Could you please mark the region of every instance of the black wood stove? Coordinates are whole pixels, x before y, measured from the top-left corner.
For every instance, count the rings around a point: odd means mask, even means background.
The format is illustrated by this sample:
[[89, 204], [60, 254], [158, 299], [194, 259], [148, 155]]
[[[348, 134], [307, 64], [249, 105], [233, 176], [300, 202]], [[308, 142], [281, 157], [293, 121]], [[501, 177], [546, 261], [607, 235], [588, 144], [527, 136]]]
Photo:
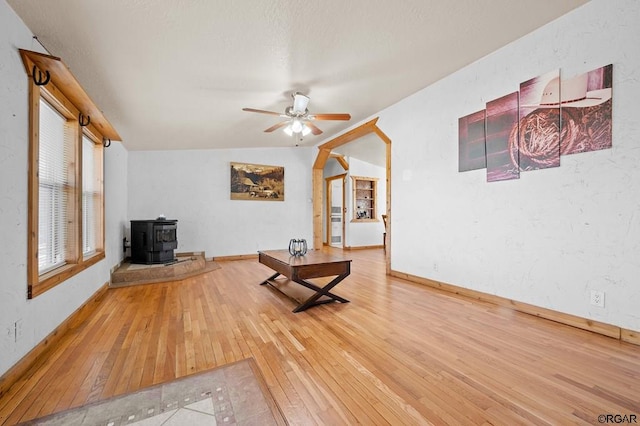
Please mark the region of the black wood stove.
[[177, 247], [177, 220], [159, 219], [153, 220], [131, 220], [131, 263], [150, 264], [170, 263], [174, 261], [174, 251]]

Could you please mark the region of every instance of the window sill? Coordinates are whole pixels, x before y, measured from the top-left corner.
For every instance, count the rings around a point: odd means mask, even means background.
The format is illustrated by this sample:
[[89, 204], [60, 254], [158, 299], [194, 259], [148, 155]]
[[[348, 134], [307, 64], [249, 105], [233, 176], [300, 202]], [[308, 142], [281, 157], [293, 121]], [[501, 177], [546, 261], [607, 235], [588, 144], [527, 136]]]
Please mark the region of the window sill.
[[49, 272], [38, 277], [38, 282], [36, 283], [29, 284], [28, 289], [28, 298], [31, 299], [39, 295], [81, 272], [104, 259], [105, 255], [104, 251], [96, 253], [91, 257], [84, 260], [77, 264], [68, 264]]

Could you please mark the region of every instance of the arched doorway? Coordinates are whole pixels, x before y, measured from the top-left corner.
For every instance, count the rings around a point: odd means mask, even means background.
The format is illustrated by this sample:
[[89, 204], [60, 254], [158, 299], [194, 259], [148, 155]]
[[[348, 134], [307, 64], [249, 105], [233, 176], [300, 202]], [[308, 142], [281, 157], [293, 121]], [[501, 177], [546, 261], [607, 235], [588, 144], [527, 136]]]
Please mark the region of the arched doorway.
[[331, 156], [331, 151], [336, 148], [369, 134], [374, 133], [386, 144], [386, 230], [385, 238], [386, 255], [386, 269], [388, 274], [390, 272], [391, 234], [391, 187], [390, 183], [391, 171], [391, 141], [382, 130], [377, 127], [378, 118], [375, 118], [319, 146], [319, 151], [313, 166], [312, 172], [313, 188], [313, 245], [314, 249], [321, 249], [323, 244], [323, 205], [325, 201], [323, 195], [323, 187], [324, 183], [323, 174], [323, 170], [327, 161]]

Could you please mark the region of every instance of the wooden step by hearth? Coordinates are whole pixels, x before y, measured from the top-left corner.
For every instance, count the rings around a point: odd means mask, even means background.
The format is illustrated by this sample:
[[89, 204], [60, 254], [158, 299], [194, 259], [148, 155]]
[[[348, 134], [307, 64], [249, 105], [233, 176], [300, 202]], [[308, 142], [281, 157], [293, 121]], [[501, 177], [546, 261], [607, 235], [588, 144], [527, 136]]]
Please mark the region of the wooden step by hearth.
[[207, 261], [204, 252], [198, 252], [194, 253], [177, 253], [173, 262], [162, 264], [143, 264], [131, 263], [129, 258], [111, 274], [111, 280], [110, 287], [120, 287], [143, 284], [148, 284], [179, 280], [218, 269], [220, 266], [212, 260]]

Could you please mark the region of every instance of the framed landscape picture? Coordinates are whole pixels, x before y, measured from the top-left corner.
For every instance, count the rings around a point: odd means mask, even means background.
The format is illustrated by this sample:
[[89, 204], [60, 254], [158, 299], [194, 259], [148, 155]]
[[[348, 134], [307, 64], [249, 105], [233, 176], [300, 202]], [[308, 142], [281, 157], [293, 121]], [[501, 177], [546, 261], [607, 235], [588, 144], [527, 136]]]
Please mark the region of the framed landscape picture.
[[230, 199], [235, 200], [276, 201], [284, 201], [285, 196], [284, 187], [284, 167], [278, 166], [265, 165], [242, 163], [230, 162]]

